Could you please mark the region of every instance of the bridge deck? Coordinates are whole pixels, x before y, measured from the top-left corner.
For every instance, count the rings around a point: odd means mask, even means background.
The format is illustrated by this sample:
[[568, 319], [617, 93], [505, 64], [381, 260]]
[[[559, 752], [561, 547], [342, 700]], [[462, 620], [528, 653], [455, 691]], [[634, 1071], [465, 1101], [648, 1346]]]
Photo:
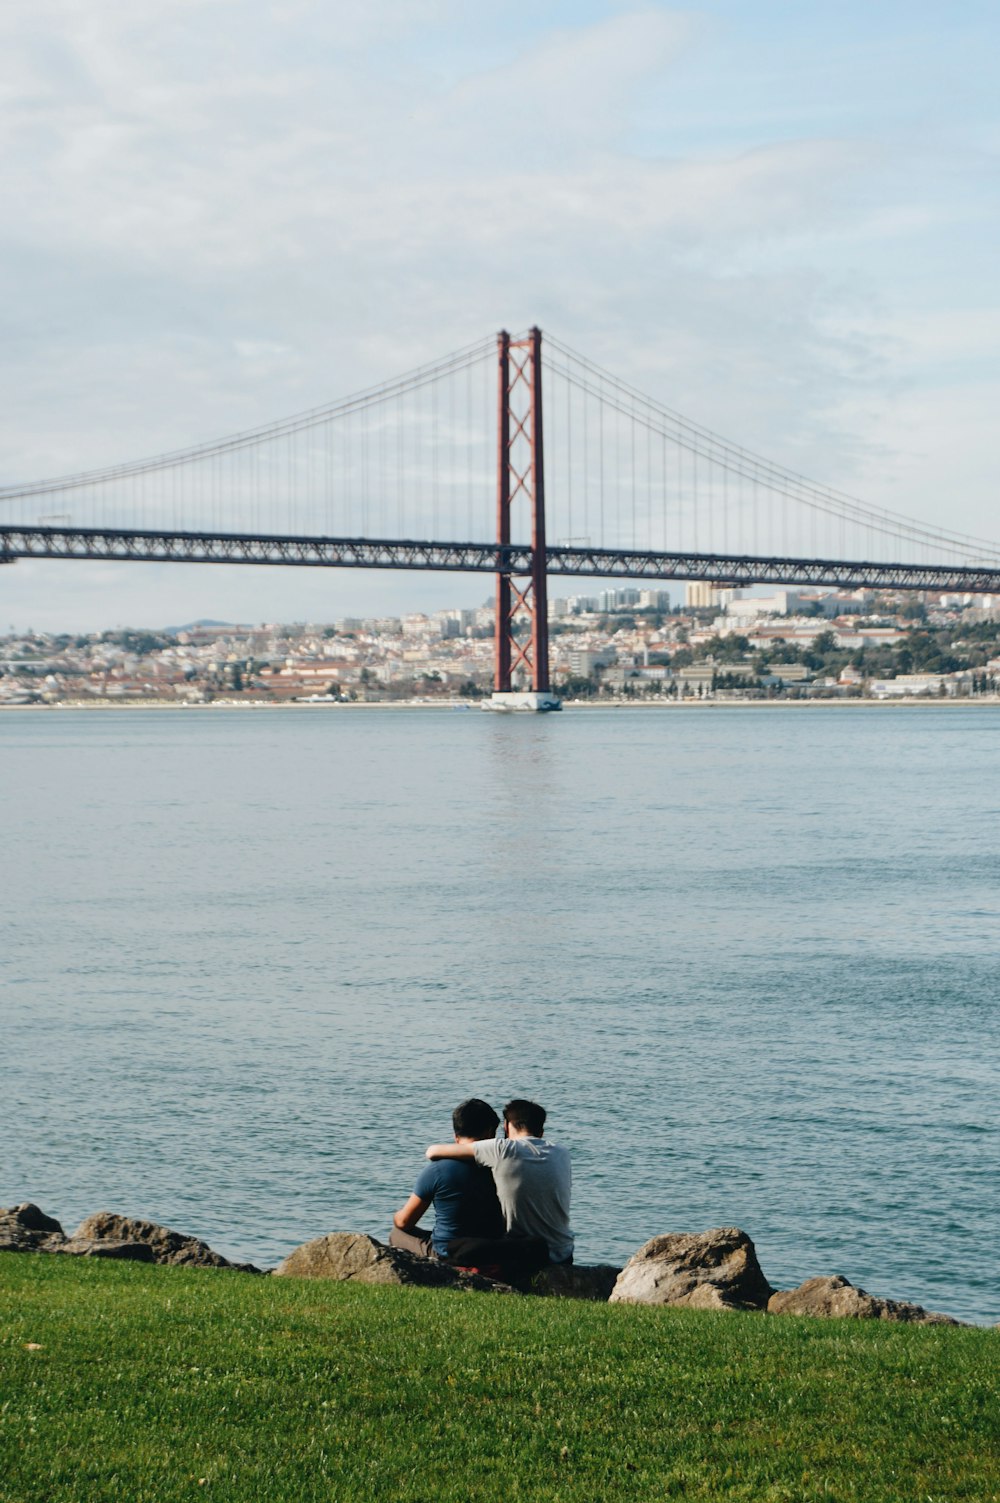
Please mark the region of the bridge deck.
[[[0, 563], [11, 563], [20, 558], [383, 569], [531, 575], [533, 551], [526, 545], [486, 543], [170, 531], [152, 531], [40, 526], [0, 526]], [[761, 583], [808, 584], [838, 587], [924, 589], [977, 593], [1000, 592], [1000, 569], [979, 565], [925, 565], [869, 561], [551, 546], [546, 548], [546, 572], [556, 575], [702, 581], [740, 586]]]

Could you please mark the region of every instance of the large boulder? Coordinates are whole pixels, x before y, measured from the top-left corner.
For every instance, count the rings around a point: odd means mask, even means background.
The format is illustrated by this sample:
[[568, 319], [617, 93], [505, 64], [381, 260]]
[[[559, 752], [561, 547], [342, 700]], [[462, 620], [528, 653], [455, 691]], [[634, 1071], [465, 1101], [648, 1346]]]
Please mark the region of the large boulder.
[[23, 1203], [10, 1208], [0, 1208], [0, 1251], [52, 1251], [66, 1240], [60, 1223], [44, 1213], [33, 1203]]
[[822, 1276], [807, 1280], [796, 1289], [774, 1293], [767, 1304], [768, 1313], [776, 1315], [804, 1315], [829, 1318], [860, 1318], [913, 1323], [959, 1325], [957, 1321], [949, 1316], [928, 1311], [919, 1305], [870, 1295], [841, 1276]]
[[276, 1277], [317, 1278], [373, 1284], [412, 1285], [487, 1290], [507, 1290], [508, 1286], [496, 1283], [480, 1275], [465, 1272], [453, 1266], [388, 1246], [365, 1234], [349, 1232], [336, 1232], [312, 1240], [293, 1250], [273, 1271]]
[[739, 1228], [717, 1228], [698, 1234], [675, 1233], [658, 1236], [645, 1243], [626, 1263], [610, 1295], [610, 1301], [704, 1309], [737, 1310], [764, 1310], [773, 1292], [761, 1270], [752, 1240]]
[[530, 1286], [530, 1292], [539, 1295], [607, 1302], [622, 1269], [615, 1265], [575, 1265], [557, 1264], [547, 1266], [533, 1276]]
[[[173, 1266], [222, 1268], [259, 1273], [253, 1265], [233, 1263], [214, 1251], [204, 1242], [192, 1236], [179, 1233], [152, 1221], [128, 1217], [101, 1211], [86, 1218], [73, 1235], [71, 1242], [81, 1248], [86, 1244], [109, 1243], [126, 1244], [146, 1244], [150, 1250], [150, 1257], [143, 1260]], [[115, 1256], [131, 1256], [120, 1252]], [[90, 1252], [91, 1257], [102, 1254]]]

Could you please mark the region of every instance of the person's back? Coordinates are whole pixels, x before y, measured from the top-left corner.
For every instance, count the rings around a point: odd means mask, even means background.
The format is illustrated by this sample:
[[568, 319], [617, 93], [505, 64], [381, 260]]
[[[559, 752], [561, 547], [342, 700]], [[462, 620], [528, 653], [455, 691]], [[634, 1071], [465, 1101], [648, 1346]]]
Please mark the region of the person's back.
[[557, 1264], [573, 1261], [574, 1240], [569, 1221], [571, 1182], [571, 1160], [567, 1150], [542, 1138], [525, 1136], [476, 1143], [475, 1162], [492, 1170], [497, 1194], [509, 1234], [543, 1238], [548, 1247], [551, 1260]]
[[500, 1237], [503, 1233], [505, 1224], [493, 1177], [473, 1161], [451, 1159], [428, 1164], [418, 1178], [413, 1193], [433, 1204], [435, 1219], [432, 1234], [432, 1246], [439, 1257], [447, 1258], [450, 1243], [458, 1239], [478, 1237]]
[[569, 1151], [543, 1138], [545, 1111], [535, 1103], [515, 1099], [504, 1108], [504, 1139], [476, 1142], [474, 1152], [476, 1163], [492, 1170], [497, 1193], [509, 1233], [517, 1236], [540, 1237], [546, 1242], [552, 1263], [569, 1263], [573, 1259], [574, 1239], [569, 1220], [572, 1172]]
[[[500, 1121], [492, 1108], [479, 1098], [471, 1098], [459, 1104], [453, 1114], [455, 1146], [464, 1150], [456, 1156], [442, 1157], [424, 1167], [407, 1202], [395, 1214], [389, 1240], [392, 1246], [423, 1256], [449, 1258], [451, 1244], [476, 1239], [500, 1238], [505, 1230], [505, 1222], [499, 1204], [493, 1176], [474, 1162], [473, 1149], [475, 1141], [495, 1131]], [[420, 1219], [432, 1204], [436, 1219], [432, 1232], [420, 1227]]]

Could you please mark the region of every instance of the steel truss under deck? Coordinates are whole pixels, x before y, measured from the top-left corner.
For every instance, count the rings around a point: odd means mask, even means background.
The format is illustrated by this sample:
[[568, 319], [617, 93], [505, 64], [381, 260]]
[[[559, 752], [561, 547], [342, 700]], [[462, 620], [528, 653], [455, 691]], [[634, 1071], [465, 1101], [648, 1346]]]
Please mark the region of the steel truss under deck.
[[[20, 558], [181, 563], [269, 565], [441, 571], [534, 576], [534, 553], [530, 545], [349, 538], [39, 526], [0, 526], [0, 563], [11, 563]], [[805, 584], [847, 588], [924, 589], [974, 593], [1000, 593], [1000, 568], [981, 565], [925, 565], [855, 561], [549, 546], [545, 550], [545, 569], [549, 575], [713, 582], [738, 586], [757, 584]]]

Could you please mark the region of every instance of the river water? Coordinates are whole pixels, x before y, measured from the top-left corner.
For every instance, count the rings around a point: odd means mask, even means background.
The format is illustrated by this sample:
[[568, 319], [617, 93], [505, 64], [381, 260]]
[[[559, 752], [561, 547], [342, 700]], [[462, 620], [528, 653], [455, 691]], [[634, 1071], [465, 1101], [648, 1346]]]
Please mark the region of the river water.
[[269, 1265], [304, 1239], [339, 1228], [385, 1236], [391, 1211], [409, 1194], [426, 1143], [448, 1135], [450, 1108], [464, 1095], [535, 1097], [550, 1110], [549, 1135], [573, 1149], [578, 1261], [622, 1260], [653, 1233], [739, 1224], [754, 1237], [764, 1271], [777, 1288], [825, 1272], [980, 1323], [1000, 1320], [998, 1176], [1000, 1055], [1000, 712], [990, 706], [844, 706], [578, 710], [544, 718], [436, 710], [7, 711], [0, 715], [4, 938], [0, 954], [4, 1127], [0, 1204], [34, 1199], [69, 1228], [96, 1208], [147, 1216], [201, 1236], [227, 1255]]

